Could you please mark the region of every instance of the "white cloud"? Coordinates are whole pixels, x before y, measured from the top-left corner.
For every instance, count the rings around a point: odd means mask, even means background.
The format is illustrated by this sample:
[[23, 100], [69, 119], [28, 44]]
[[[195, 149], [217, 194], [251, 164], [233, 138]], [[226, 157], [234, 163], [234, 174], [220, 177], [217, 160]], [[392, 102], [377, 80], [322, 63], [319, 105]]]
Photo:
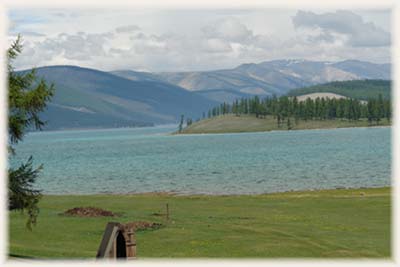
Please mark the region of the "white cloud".
[[238, 42], [242, 42], [251, 38], [253, 35], [252, 31], [247, 28], [244, 24], [239, 21], [241, 20], [231, 17], [226, 17], [228, 18], [221, 19], [217, 21], [211, 25], [206, 26], [202, 29], [205, 36], [209, 38], [220, 38], [229, 41]]
[[207, 39], [202, 42], [202, 49], [200, 49], [204, 52], [217, 53], [222, 53], [231, 52], [232, 50], [232, 48], [228, 41], [227, 43], [223, 40], [215, 38], [210, 38], [212, 39]]
[[296, 15], [293, 18], [293, 23], [296, 28], [304, 28], [319, 29], [322, 31], [319, 37], [323, 40], [335, 40], [334, 33], [347, 35], [348, 44], [352, 46], [368, 47], [375, 46], [386, 46], [390, 45], [390, 34], [377, 26], [371, 22], [365, 22], [361, 16], [350, 11], [340, 10], [333, 13], [329, 13], [317, 14], [312, 12], [302, 11], [298, 11]]
[[160, 53], [166, 53], [168, 49], [167, 42], [156, 36], [151, 36], [141, 41], [134, 44], [134, 51], [139, 54]]
[[117, 33], [121, 33], [125, 32], [129, 33], [139, 31], [140, 29], [141, 28], [136, 25], [127, 25], [125, 26], [121, 26], [116, 28], [115, 30]]
[[[172, 13], [159, 11], [152, 13], [148, 11], [141, 13], [136, 11], [135, 16], [128, 12], [105, 13], [69, 11], [58, 10], [54, 12], [35, 13], [34, 23], [30, 23], [24, 14], [19, 14], [19, 20], [13, 22], [14, 28], [32, 33], [23, 36], [25, 40], [23, 53], [15, 62], [17, 68], [57, 64], [70, 64], [106, 70], [121, 69], [145, 69], [153, 71], [183, 71], [231, 68], [243, 63], [290, 58], [301, 58], [313, 60], [333, 60], [356, 59], [379, 62], [387, 62], [391, 59], [387, 39], [388, 32], [350, 11], [318, 14], [311, 12], [300, 11], [284, 12], [279, 18], [279, 12], [273, 10], [219, 13], [201, 11], [197, 17], [196, 12], [176, 11]], [[289, 23], [281, 27], [283, 20], [282, 15]], [[9, 38], [15, 38], [14, 32], [10, 32]], [[278, 16], [280, 23], [275, 22]], [[369, 19], [373, 18], [370, 12]]]

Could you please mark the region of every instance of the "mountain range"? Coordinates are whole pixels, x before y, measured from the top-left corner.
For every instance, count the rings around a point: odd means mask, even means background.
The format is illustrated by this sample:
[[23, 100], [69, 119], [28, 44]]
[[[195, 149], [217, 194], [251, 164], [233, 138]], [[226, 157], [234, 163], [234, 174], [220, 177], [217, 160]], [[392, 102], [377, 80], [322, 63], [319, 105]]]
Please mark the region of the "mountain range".
[[110, 127], [141, 126], [170, 123], [177, 123], [182, 115], [186, 117], [195, 119], [200, 118], [212, 107], [222, 102], [231, 102], [235, 99], [244, 97], [278, 95], [287, 94], [290, 90], [333, 81], [369, 79], [377, 79], [390, 80], [391, 64], [378, 64], [353, 60], [337, 62], [323, 62], [300, 60], [276, 60], [254, 64], [243, 64], [235, 68], [222, 70], [189, 72], [141, 72], [130, 70], [119, 70], [108, 72], [74, 66], [51, 66], [36, 68], [37, 75], [54, 84], [56, 89], [55, 95], [42, 116], [48, 122], [47, 129]]
[[299, 60], [275, 60], [258, 63], [242, 64], [235, 68], [222, 70], [189, 72], [171, 72], [149, 73], [126, 71], [113, 71], [114, 74], [130, 79], [139, 80], [146, 79], [159, 80], [182, 87], [190, 91], [197, 92], [210, 99], [220, 102], [231, 102], [237, 98], [255, 95], [264, 96], [285, 94], [293, 89], [334, 81], [370, 79], [380, 79], [389, 80], [391, 72], [391, 64], [377, 64], [363, 61], [353, 60], [334, 62]]
[[50, 66], [36, 69], [37, 76], [55, 85], [55, 94], [48, 106], [47, 110], [40, 116], [48, 122], [45, 129], [85, 128], [108, 127], [143, 126], [156, 124], [175, 123], [182, 114], [188, 117], [202, 116], [202, 111], [206, 111], [217, 103], [198, 94], [174, 85], [160, 81], [134, 81], [117, 76], [107, 72], [73, 66]]

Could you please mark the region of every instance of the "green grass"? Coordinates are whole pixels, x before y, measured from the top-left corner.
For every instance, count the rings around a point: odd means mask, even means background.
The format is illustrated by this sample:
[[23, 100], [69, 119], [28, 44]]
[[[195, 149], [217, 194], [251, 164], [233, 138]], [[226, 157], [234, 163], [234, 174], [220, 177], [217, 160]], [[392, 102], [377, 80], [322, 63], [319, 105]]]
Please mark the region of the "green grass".
[[[137, 233], [137, 250], [139, 258], [154, 257], [252, 257], [262, 257], [275, 258], [280, 257], [373, 258], [390, 257], [390, 221], [391, 213], [390, 188], [375, 188], [377, 189], [337, 190], [281, 193], [262, 195], [214, 196], [203, 195], [193, 196], [178, 196], [163, 194], [61, 196], [44, 196], [40, 203], [41, 211], [37, 226], [30, 232], [25, 227], [26, 216], [18, 212], [10, 212], [10, 235], [9, 254], [13, 257], [57, 258], [94, 258], [107, 222], [112, 221], [126, 222], [140, 220], [165, 223], [162, 229], [141, 231]], [[97, 206], [123, 215], [118, 218], [83, 218], [60, 216], [59, 214], [68, 209], [80, 206]], [[152, 215], [156, 213], [164, 213], [165, 203], [170, 205], [170, 221], [165, 222], [165, 218]]]
[[[255, 115], [243, 115], [237, 116], [233, 114], [228, 114], [198, 121], [187, 127], [181, 132], [184, 134], [215, 133], [228, 133], [251, 132], [257, 132], [277, 130], [288, 130], [287, 123], [285, 120], [279, 128], [276, 119], [272, 116], [267, 116], [264, 118], [256, 118]], [[299, 120], [297, 125], [292, 117], [291, 122], [291, 130], [318, 129], [338, 128], [357, 127], [362, 127], [377, 126], [374, 122], [371, 126], [366, 119], [356, 121], [340, 120], [307, 120], [309, 121]], [[388, 126], [390, 124], [385, 118], [380, 122], [379, 126]]]

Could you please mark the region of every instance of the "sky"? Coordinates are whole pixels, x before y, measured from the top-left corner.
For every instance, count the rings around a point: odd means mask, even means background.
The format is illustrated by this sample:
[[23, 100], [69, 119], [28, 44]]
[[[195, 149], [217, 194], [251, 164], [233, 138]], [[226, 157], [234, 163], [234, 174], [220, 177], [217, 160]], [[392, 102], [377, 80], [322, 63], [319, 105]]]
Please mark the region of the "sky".
[[391, 13], [388, 9], [354, 10], [237, 9], [86, 9], [13, 9], [8, 12], [9, 18], [8, 40], [10, 44], [19, 33], [23, 38], [23, 52], [14, 63], [16, 70], [51, 65], [74, 65], [107, 71], [125, 69], [154, 72], [175, 71], [195, 71], [233, 68], [244, 63], [255, 63], [279, 59], [302, 59], [318, 61], [338, 61], [350, 59], [362, 60], [377, 63], [389, 63], [391, 59], [390, 51], [391, 41]]

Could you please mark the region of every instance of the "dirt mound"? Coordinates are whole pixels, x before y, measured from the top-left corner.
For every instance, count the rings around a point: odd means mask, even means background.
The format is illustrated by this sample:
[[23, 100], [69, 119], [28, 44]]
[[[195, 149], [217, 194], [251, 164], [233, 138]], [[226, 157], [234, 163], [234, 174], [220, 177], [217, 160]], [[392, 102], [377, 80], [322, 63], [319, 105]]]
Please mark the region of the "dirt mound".
[[146, 230], [151, 229], [153, 230], [158, 229], [163, 225], [159, 223], [158, 223], [143, 221], [137, 221], [133, 222], [130, 222], [122, 225], [126, 229], [132, 229], [135, 231]]
[[83, 217], [113, 217], [117, 216], [117, 215], [110, 211], [104, 210], [100, 208], [92, 207], [75, 207], [64, 212], [62, 215], [72, 216]]

